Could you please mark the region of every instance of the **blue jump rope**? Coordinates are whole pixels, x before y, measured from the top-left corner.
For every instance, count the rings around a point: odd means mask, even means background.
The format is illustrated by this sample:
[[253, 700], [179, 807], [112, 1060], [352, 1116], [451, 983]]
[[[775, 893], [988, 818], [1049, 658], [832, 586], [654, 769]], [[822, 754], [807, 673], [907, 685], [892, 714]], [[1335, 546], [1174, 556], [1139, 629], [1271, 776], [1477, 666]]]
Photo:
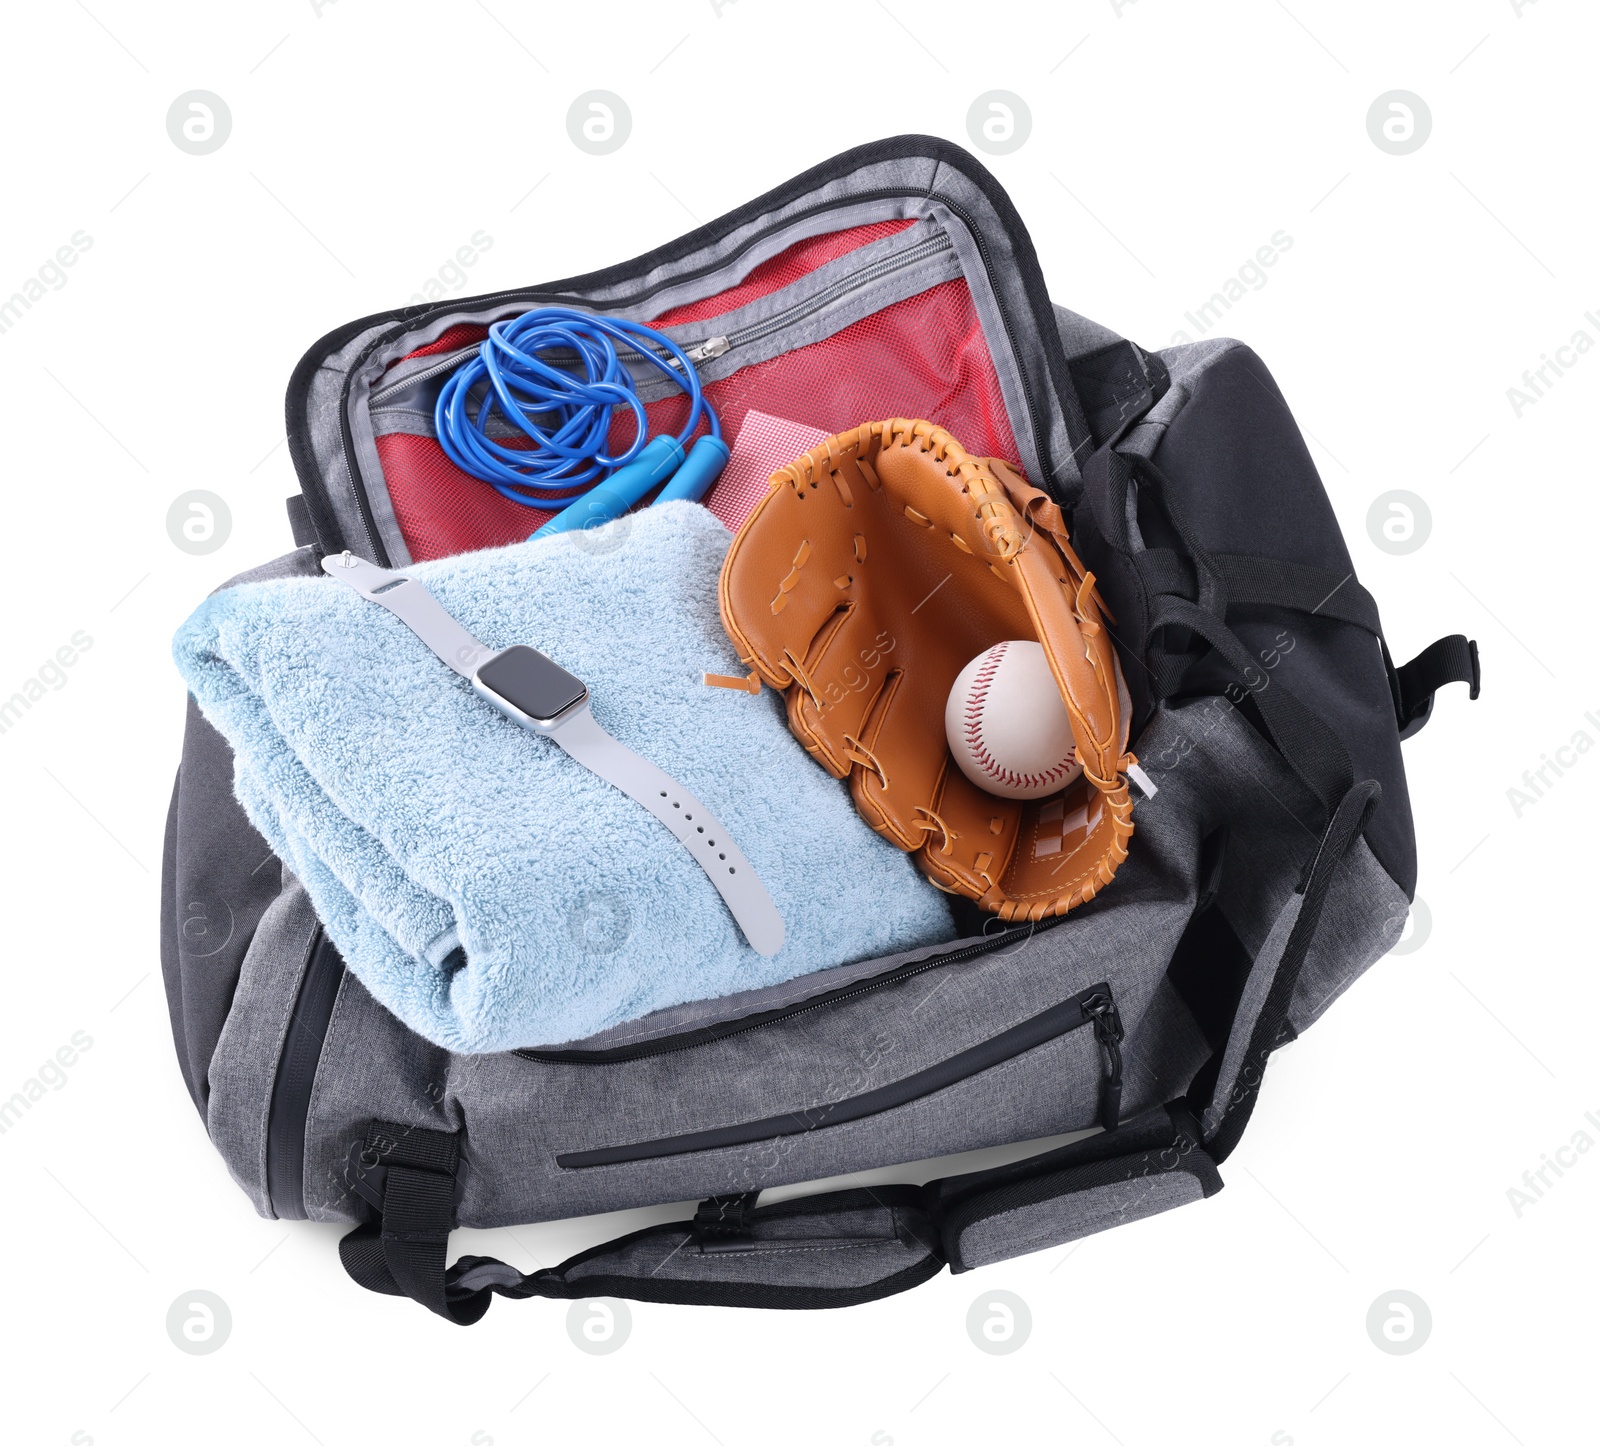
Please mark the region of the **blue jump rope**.
[[[666, 483], [656, 501], [701, 499], [730, 456], [716, 413], [704, 396], [694, 365], [677, 342], [647, 325], [549, 306], [494, 323], [478, 351], [449, 376], [435, 404], [435, 426], [442, 449], [459, 469], [490, 484], [504, 497], [523, 506], [557, 511], [534, 536], [590, 528], [620, 516], [660, 483]], [[690, 398], [689, 416], [678, 434], [649, 437], [646, 415], [630, 372], [618, 356], [619, 343], [676, 382]], [[613, 457], [603, 450], [614, 410], [626, 406], [636, 421], [631, 445]], [[489, 436], [487, 424], [496, 413], [536, 443], [532, 450], [506, 447]], [[558, 367], [539, 357], [552, 351], [576, 355], [581, 371]], [[684, 455], [703, 414], [710, 429]], [[469, 394], [486, 378], [488, 384], [475, 402]], [[587, 489], [570, 497], [553, 496], [576, 488]]]

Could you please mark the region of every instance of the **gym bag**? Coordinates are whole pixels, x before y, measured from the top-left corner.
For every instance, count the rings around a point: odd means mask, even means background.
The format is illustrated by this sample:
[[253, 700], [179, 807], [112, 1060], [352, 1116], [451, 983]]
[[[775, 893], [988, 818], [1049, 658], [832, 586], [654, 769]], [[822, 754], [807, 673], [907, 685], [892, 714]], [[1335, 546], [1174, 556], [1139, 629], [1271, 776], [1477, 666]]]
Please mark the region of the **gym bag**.
[[[184, 1080], [230, 1170], [263, 1216], [349, 1224], [340, 1255], [356, 1282], [471, 1324], [498, 1294], [796, 1308], [850, 1305], [1211, 1196], [1255, 1103], [1270, 1053], [1304, 1029], [1399, 937], [1415, 882], [1415, 844], [1399, 742], [1427, 723], [1438, 686], [1479, 680], [1476, 645], [1450, 636], [1397, 669], [1288, 406], [1250, 349], [1221, 338], [1152, 353], [1050, 302], [1027, 231], [995, 179], [959, 147], [919, 136], [859, 147], [636, 261], [540, 287], [403, 308], [342, 325], [311, 347], [289, 381], [286, 428], [302, 491], [288, 504], [297, 550], [243, 577], [315, 576], [322, 554], [349, 549], [386, 568], [520, 540], [542, 519], [454, 468], [432, 430], [437, 389], [496, 319], [552, 303], [650, 322], [687, 348], [734, 444], [746, 427], [817, 438], [873, 416], [927, 417], [976, 454], [1005, 458], [1057, 503], [1115, 621], [1109, 624], [1131, 695], [1133, 747], [1150, 785], [1135, 792], [1133, 841], [1113, 885], [1067, 916], [1009, 925], [952, 897], [956, 941], [837, 965], [776, 986], [671, 1007], [558, 1048], [457, 1056], [408, 1031], [345, 970], [306, 897], [234, 801], [230, 750], [191, 703], [165, 841], [160, 945], [172, 1023]], [[492, 1258], [446, 1259], [449, 1233], [698, 1199], [698, 1209], [528, 1274]], [[761, 1190], [1027, 1140], [1054, 1144], [1000, 1169], [758, 1203]], [[706, 503], [729, 522], [765, 487], [730, 467]], [[674, 427], [683, 398], [640, 381], [653, 428]]]

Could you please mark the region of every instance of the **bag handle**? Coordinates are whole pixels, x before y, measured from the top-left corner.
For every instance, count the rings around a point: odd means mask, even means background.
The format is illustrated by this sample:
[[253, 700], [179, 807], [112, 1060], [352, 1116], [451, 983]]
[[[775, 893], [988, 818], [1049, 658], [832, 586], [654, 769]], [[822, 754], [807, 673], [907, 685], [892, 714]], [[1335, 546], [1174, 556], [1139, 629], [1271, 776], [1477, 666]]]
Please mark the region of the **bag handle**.
[[494, 1295], [572, 1300], [600, 1296], [669, 1303], [787, 1309], [832, 1308], [858, 1304], [914, 1288], [949, 1265], [955, 1273], [1060, 1243], [1215, 1193], [1222, 1185], [1187, 1106], [1177, 1101], [1120, 1127], [1004, 1167], [910, 1185], [848, 1189], [756, 1207], [757, 1191], [705, 1200], [691, 1219], [648, 1227], [576, 1254], [557, 1266], [526, 1274], [495, 1258], [465, 1255], [446, 1269], [447, 1240], [454, 1221], [460, 1134], [373, 1121], [361, 1153], [359, 1195], [381, 1188], [372, 1218], [342, 1239], [340, 1257], [355, 1283], [381, 1293], [408, 1296], [455, 1324], [470, 1325], [481, 1319]]

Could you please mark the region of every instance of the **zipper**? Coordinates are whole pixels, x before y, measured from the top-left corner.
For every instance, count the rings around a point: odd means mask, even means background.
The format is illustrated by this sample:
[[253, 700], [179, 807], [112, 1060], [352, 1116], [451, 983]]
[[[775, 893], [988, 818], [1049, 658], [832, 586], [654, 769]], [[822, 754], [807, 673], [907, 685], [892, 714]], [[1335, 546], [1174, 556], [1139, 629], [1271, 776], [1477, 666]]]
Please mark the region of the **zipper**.
[[[580, 1169], [643, 1161], [759, 1143], [864, 1119], [905, 1105], [952, 1086], [1088, 1024], [1094, 1024], [1098, 1036], [1100, 1012], [1111, 1003], [1109, 986], [1101, 983], [948, 1058], [893, 1083], [852, 1096], [733, 1125], [624, 1144], [558, 1154], [554, 1162], [561, 1169]], [[1102, 1075], [1102, 1122], [1107, 1089]]]
[[[899, 188], [877, 188], [798, 212], [771, 227], [750, 236], [733, 257], [722, 257], [697, 271], [664, 280], [631, 297], [614, 302], [616, 307], [638, 303], [668, 285], [676, 286], [715, 272], [775, 234], [791, 228], [797, 221], [879, 199], [898, 200], [910, 197], [938, 202], [961, 220], [972, 236], [992, 292], [1006, 339], [1014, 358], [1020, 355], [1014, 323], [996, 277], [992, 253], [969, 211], [943, 193], [912, 191]], [[385, 568], [392, 563], [379, 538], [358, 466], [349, 412], [351, 386], [362, 365], [384, 346], [430, 320], [456, 308], [454, 303], [440, 303], [375, 338], [349, 368], [340, 397], [340, 435], [349, 486], [373, 561]], [[1060, 497], [1049, 468], [1045, 434], [1041, 430], [1042, 419], [1026, 369], [1018, 366], [1018, 375], [1041, 470], [1044, 489], [1058, 502]], [[562, 293], [529, 288], [490, 294], [474, 299], [483, 304], [516, 299], [532, 303], [573, 301]]]
[[[727, 335], [719, 335], [685, 346], [684, 351], [695, 363], [722, 356], [732, 349], [767, 336], [818, 313], [853, 292], [929, 258], [952, 250], [953, 242], [943, 233], [925, 240], [899, 254], [888, 256], [841, 277], [813, 296], [796, 303], [768, 318]], [[441, 355], [435, 363], [376, 390], [369, 396], [368, 407], [377, 411], [389, 397], [451, 371], [479, 350], [478, 342]]]
[[603, 1049], [561, 1049], [523, 1048], [512, 1052], [536, 1063], [597, 1066], [627, 1063], [697, 1048], [782, 1023], [817, 1010], [864, 996], [939, 968], [973, 959], [1060, 924], [1066, 916], [1057, 915], [995, 935], [991, 938], [921, 961], [914, 961], [874, 977], [829, 991], [796, 1004], [782, 1007], [761, 1014], [635, 1044]]
[[269, 1104], [266, 1147], [266, 1170], [269, 1204], [278, 1219], [306, 1219], [304, 1167], [307, 1121], [315, 1078], [328, 1028], [345, 972], [342, 957], [319, 925], [313, 932], [294, 1008], [286, 1032]]
[[481, 343], [474, 342], [466, 346], [441, 355], [434, 364], [378, 389], [369, 395], [368, 404], [370, 409], [377, 410], [384, 400], [412, 386], [426, 382], [438, 376], [453, 370], [472, 355], [479, 351]]
[[1116, 1128], [1120, 1118], [1123, 1068], [1121, 1045], [1124, 1038], [1124, 1030], [1120, 1015], [1108, 986], [1083, 995], [1083, 1008], [1092, 1021], [1094, 1032], [1102, 1051], [1104, 1064], [1100, 1084], [1099, 1110], [1101, 1126], [1108, 1131]]
[[690, 359], [697, 362], [721, 356], [735, 348], [770, 335], [820, 312], [856, 290], [929, 258], [950, 251], [954, 246], [948, 235], [941, 232], [900, 253], [888, 256], [839, 278], [811, 297], [803, 299], [765, 319], [725, 335], [715, 335], [684, 349]]

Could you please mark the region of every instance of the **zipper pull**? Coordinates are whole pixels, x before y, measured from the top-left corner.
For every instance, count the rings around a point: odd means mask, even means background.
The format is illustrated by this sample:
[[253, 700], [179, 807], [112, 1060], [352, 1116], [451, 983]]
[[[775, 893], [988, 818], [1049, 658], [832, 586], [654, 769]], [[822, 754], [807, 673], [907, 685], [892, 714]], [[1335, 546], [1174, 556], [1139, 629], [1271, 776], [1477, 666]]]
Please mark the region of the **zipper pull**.
[[1105, 1131], [1115, 1129], [1119, 1123], [1122, 1091], [1122, 1044], [1124, 1029], [1116, 1004], [1108, 991], [1095, 990], [1082, 1000], [1082, 1008], [1091, 1019], [1095, 1035], [1103, 1051], [1104, 1067], [1100, 1082], [1099, 1108], [1100, 1122]]
[[692, 361], [699, 362], [722, 356], [730, 349], [731, 344], [727, 336], [714, 336], [685, 349], [685, 353]]

